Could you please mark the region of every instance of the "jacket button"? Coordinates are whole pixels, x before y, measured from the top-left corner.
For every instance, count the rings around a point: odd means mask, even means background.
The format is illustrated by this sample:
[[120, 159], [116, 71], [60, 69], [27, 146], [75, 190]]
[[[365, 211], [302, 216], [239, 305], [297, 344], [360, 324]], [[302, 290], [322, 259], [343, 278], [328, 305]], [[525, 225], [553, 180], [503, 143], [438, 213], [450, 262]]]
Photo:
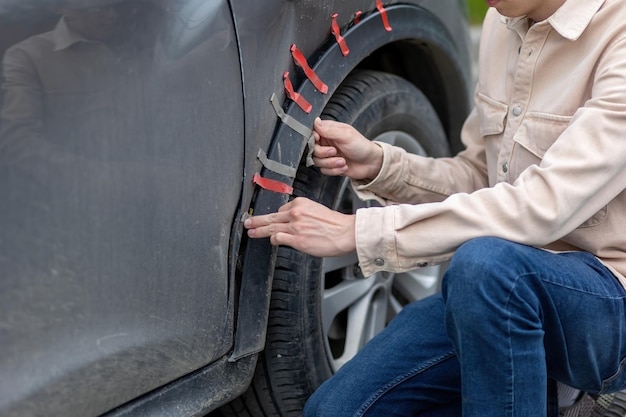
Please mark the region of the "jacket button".
[[427, 262], [421, 262], [417, 264], [418, 267], [423, 268], [428, 266], [430, 264]]
[[516, 116], [516, 117], [521, 115], [522, 111], [522, 110], [520, 106], [515, 106], [512, 111], [513, 115]]
[[374, 262], [375, 265], [379, 267], [382, 267], [384, 264], [385, 263], [383, 259], [381, 258], [376, 258]]
[[502, 171], [505, 173], [507, 173], [509, 168], [508, 163], [506, 162], [502, 164]]

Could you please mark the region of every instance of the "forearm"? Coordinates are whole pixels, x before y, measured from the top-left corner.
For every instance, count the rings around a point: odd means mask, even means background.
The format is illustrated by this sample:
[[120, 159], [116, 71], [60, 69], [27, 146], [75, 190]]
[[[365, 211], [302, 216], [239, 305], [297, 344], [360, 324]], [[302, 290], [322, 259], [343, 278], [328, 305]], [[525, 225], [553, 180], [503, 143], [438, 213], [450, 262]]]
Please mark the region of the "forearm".
[[409, 154], [403, 150], [381, 143], [384, 151], [384, 159], [382, 167], [378, 176], [370, 182], [362, 181], [352, 181], [353, 187], [362, 200], [374, 198], [392, 203], [408, 203], [412, 204], [442, 201], [449, 196], [456, 193], [470, 193], [478, 189], [488, 186], [487, 177], [477, 165], [467, 158], [467, 154], [463, 154], [453, 158], [432, 158]]

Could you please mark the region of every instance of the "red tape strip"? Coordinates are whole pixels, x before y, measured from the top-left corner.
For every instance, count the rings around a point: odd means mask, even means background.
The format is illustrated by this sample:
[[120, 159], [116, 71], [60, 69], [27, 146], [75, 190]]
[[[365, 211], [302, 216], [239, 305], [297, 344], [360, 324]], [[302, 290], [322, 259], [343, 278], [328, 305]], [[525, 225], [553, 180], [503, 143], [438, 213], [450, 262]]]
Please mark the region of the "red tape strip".
[[297, 104], [301, 109], [307, 113], [310, 113], [312, 110], [312, 105], [300, 94], [295, 91], [289, 77], [289, 72], [285, 72], [283, 75], [283, 79], [284, 87], [287, 93], [287, 96]]
[[376, 0], [376, 6], [381, 15], [382, 20], [386, 31], [390, 32], [392, 29], [389, 23], [387, 13], [382, 3], [382, 0]]
[[294, 43], [291, 47], [292, 56], [297, 66], [299, 66], [304, 72], [307, 77], [320, 92], [324, 94], [328, 94], [328, 87], [317, 75], [310, 67], [306, 59], [302, 53]]
[[253, 182], [262, 188], [269, 191], [291, 195], [293, 192], [293, 187], [279, 181], [269, 179], [261, 177], [258, 173], [255, 173], [253, 177]]
[[338, 14], [336, 13], [332, 15], [331, 32], [335, 37], [337, 42], [339, 45], [344, 56], [348, 56], [349, 52], [349, 49], [344, 39], [341, 35], [340, 29], [337, 20]]
[[355, 25], [359, 23], [361, 18], [362, 12], [360, 10], [355, 13], [354, 22]]

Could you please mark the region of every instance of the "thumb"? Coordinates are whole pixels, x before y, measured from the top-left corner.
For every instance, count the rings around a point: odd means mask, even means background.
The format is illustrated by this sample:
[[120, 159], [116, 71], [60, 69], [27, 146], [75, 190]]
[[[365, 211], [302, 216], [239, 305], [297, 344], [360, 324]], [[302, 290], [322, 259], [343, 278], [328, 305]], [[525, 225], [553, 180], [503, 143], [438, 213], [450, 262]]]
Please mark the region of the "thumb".
[[327, 123], [319, 117], [316, 117], [314, 121], [313, 130], [322, 136], [324, 136], [322, 132], [325, 132], [327, 128]]
[[314, 131], [318, 133], [320, 137], [327, 139], [343, 139], [350, 136], [351, 130], [351, 126], [341, 122], [330, 120], [323, 120], [318, 117], [314, 122]]

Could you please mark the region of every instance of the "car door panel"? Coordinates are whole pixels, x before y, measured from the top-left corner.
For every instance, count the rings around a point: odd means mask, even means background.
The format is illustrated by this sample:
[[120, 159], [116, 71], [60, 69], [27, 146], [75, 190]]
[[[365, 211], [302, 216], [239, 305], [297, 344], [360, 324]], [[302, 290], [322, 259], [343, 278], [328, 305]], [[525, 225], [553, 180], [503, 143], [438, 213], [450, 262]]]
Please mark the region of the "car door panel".
[[3, 21], [16, 25], [46, 20], [13, 42], [4, 56], [4, 78], [0, 144], [0, 318], [0, 415], [54, 415], [59, 409], [77, 416], [96, 415], [195, 370], [223, 355], [232, 343], [232, 318], [228, 279], [228, 256], [230, 232], [240, 195], [243, 166], [243, 114], [239, 54], [227, 1], [226, 0], [139, 2], [114, 11], [123, 22], [115, 41], [59, 37], [58, 17], [41, 18], [50, 12], [45, 2], [29, 9], [1, 0]]

